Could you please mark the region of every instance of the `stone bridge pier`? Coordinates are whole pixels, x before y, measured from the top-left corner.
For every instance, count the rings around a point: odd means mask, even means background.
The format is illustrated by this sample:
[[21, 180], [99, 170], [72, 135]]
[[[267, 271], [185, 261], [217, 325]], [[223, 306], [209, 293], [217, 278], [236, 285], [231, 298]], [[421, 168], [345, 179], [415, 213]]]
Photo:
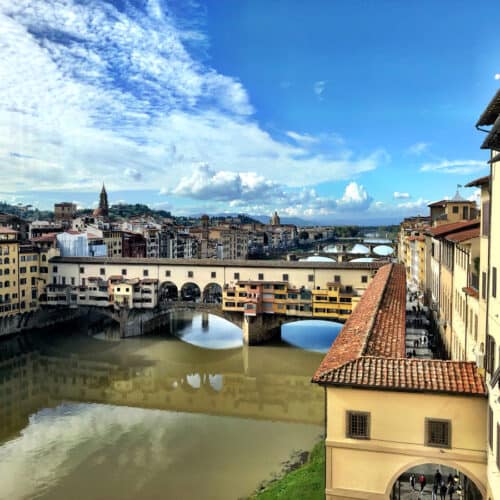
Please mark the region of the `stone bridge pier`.
[[275, 338], [279, 338], [281, 334], [281, 326], [288, 321], [287, 320], [286, 316], [276, 315], [261, 314], [254, 316], [245, 316], [242, 321], [243, 341], [245, 345], [256, 345], [264, 343]]

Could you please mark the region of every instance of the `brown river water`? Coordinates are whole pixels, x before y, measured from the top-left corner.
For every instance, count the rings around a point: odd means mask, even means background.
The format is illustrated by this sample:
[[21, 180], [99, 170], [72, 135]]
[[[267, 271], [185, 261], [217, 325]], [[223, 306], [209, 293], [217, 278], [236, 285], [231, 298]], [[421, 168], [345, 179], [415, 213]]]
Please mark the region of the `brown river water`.
[[298, 323], [292, 336], [302, 348], [283, 341], [270, 346], [242, 347], [241, 330], [224, 320], [204, 314], [179, 313], [164, 330], [155, 335], [119, 340], [113, 327], [95, 336], [66, 329], [11, 338], [0, 342], [0, 499], [90, 500], [163, 499], [239, 499], [250, 495], [261, 482], [278, 473], [293, 451], [311, 449], [324, 429], [324, 393], [309, 381], [323, 356], [322, 352], [331, 342], [339, 327]]

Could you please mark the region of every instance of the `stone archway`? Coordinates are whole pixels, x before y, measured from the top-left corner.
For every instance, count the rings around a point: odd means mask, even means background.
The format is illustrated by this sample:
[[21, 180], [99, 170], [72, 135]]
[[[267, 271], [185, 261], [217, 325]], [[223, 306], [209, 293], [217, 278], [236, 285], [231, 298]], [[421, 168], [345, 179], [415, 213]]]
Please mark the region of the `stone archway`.
[[173, 301], [177, 301], [179, 297], [179, 293], [178, 288], [173, 282], [168, 281], [162, 283], [159, 290], [159, 303], [169, 302]]
[[180, 293], [180, 300], [184, 302], [200, 302], [201, 296], [201, 291], [199, 286], [195, 283], [191, 282], [186, 282], [182, 287]]
[[[385, 494], [385, 498], [392, 500], [401, 500], [405, 498], [409, 498], [405, 490], [411, 491], [409, 480], [409, 476], [413, 473], [418, 481], [419, 474], [424, 474], [427, 480], [427, 482], [424, 492], [431, 495], [436, 469], [442, 473], [444, 483], [448, 486], [448, 477], [451, 473], [453, 477], [453, 483], [456, 490], [460, 489], [460, 497], [457, 490], [453, 495], [453, 498], [460, 498], [466, 500], [482, 500], [486, 498], [486, 489], [484, 485], [475, 474], [461, 464], [444, 460], [433, 462], [432, 459], [420, 459], [409, 463], [399, 469], [391, 478], [388, 484]], [[403, 483], [403, 494], [398, 486], [398, 481], [400, 487]], [[417, 481], [416, 487], [419, 492], [420, 487]], [[450, 498], [448, 493], [445, 498]]]
[[203, 291], [203, 303], [210, 304], [221, 304], [222, 300], [222, 288], [219, 284], [215, 283], [210, 283], [206, 285]]

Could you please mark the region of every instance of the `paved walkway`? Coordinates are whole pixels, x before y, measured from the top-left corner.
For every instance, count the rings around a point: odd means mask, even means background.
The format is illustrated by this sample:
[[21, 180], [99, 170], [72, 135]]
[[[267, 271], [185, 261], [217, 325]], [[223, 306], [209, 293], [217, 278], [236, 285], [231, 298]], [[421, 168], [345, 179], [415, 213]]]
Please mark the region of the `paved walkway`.
[[428, 308], [423, 305], [422, 299], [416, 293], [407, 292], [406, 315], [406, 352], [409, 357], [413, 357], [427, 359], [433, 358], [433, 345], [434, 341], [433, 337], [430, 333], [430, 322], [428, 318], [429, 312]]

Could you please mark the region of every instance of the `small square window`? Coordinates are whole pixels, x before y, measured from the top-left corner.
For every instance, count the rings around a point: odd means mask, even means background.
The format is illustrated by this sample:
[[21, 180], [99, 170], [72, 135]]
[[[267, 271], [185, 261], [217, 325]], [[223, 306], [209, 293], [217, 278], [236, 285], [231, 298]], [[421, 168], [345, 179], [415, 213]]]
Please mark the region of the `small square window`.
[[193, 271], [188, 271], [188, 277], [191, 278], [194, 276], [194, 275]]
[[451, 448], [451, 420], [434, 419], [426, 418], [426, 438], [425, 443], [427, 446], [431, 446], [445, 448]]
[[264, 280], [264, 274], [262, 273], [258, 273], [258, 280]]
[[289, 279], [289, 275], [287, 274], [283, 274], [282, 277], [283, 281], [288, 281]]
[[455, 214], [459, 213], [459, 207], [457, 206], [453, 206], [452, 208], [452, 212]]
[[341, 279], [340, 275], [335, 275], [334, 278], [334, 282], [336, 283], [340, 283]]
[[240, 278], [240, 273], [234, 273], [234, 278], [235, 280], [239, 280]]
[[105, 275], [105, 268], [100, 268], [100, 275], [103, 276]]
[[314, 276], [315, 275], [311, 274], [309, 275], [308, 276], [308, 281], [310, 282], [314, 282]]
[[122, 275], [125, 275], [123, 276], [127, 275], [127, 269], [122, 269]]
[[363, 275], [362, 277], [361, 275], [361, 282], [363, 283], [367, 283], [368, 281], [368, 277], [367, 275]]
[[85, 271], [84, 267], [80, 267], [79, 271], [82, 275]]
[[171, 276], [171, 272], [172, 271], [169, 270], [165, 271], [165, 275], [166, 277], [170, 277]]
[[145, 269], [143, 271], [143, 276], [145, 277], [149, 276], [149, 271]]
[[354, 439], [370, 439], [370, 413], [365, 412], [361, 412], [347, 411], [346, 414], [347, 426], [346, 433], [347, 437]]
[[211, 274], [211, 278], [216, 278], [216, 272], [212, 271]]

